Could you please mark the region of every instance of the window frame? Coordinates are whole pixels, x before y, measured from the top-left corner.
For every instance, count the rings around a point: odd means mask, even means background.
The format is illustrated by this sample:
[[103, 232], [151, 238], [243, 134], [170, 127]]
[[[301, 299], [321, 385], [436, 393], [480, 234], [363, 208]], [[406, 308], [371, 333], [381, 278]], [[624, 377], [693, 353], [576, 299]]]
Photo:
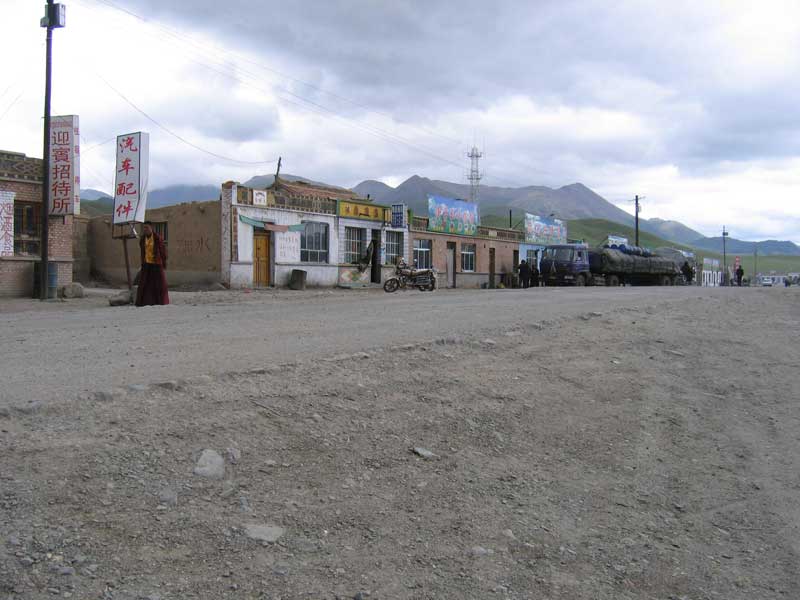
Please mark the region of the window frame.
[[[367, 247], [367, 228], [361, 227], [345, 226], [344, 237], [344, 243], [343, 262], [346, 264], [358, 264], [359, 260], [363, 255]], [[359, 232], [359, 239], [354, 239], [352, 232]]]
[[165, 246], [169, 245], [168, 244], [168, 221], [151, 221], [151, 227], [154, 233], [160, 236]]
[[[413, 253], [413, 262], [416, 267], [421, 269], [428, 268], [432, 268], [432, 257], [433, 239], [418, 238], [414, 240]], [[425, 264], [420, 260], [423, 256], [427, 257]], [[422, 243], [426, 243], [428, 247], [424, 248], [421, 247]]]
[[[461, 271], [467, 273], [474, 273], [476, 270], [476, 262], [477, 244], [473, 244], [461, 243]], [[465, 265], [465, 259], [469, 260], [471, 256], [471, 268], [467, 268]]]
[[[300, 262], [305, 263], [328, 264], [329, 260], [329, 242], [330, 238], [329, 233], [330, 227], [329, 223], [318, 221], [302, 221], [304, 228], [300, 236]], [[315, 230], [310, 236], [308, 232], [309, 227]], [[308, 245], [309, 239], [313, 243]], [[312, 260], [312, 253], [316, 259]]]
[[[400, 258], [403, 257], [404, 237], [404, 231], [394, 231], [386, 230], [386, 236], [384, 264], [393, 266], [396, 265]], [[390, 236], [394, 237], [399, 235], [399, 240], [390, 241]], [[394, 248], [394, 253], [389, 250]]]
[[[41, 256], [41, 224], [42, 206], [40, 202], [22, 201], [14, 199], [14, 256]], [[26, 208], [30, 208], [33, 216], [33, 225], [28, 224], [29, 219]], [[20, 247], [32, 246], [35, 250], [27, 252], [21, 252]]]

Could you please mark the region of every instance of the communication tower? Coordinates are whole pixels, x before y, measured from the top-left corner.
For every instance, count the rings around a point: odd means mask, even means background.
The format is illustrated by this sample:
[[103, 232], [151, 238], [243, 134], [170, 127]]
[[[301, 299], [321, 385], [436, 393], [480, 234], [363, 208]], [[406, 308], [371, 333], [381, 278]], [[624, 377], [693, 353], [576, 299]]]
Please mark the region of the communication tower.
[[470, 153], [466, 155], [471, 159], [471, 165], [468, 177], [470, 184], [470, 201], [473, 203], [477, 203], [478, 199], [478, 189], [480, 181], [483, 176], [479, 169], [479, 161], [482, 156], [482, 152], [480, 152], [476, 146], [473, 146]]

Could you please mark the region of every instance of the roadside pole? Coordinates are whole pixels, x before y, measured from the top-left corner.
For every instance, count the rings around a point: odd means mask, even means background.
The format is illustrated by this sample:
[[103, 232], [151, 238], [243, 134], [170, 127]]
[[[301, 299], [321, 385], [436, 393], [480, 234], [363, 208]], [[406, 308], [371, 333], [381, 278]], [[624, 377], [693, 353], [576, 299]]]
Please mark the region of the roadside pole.
[[40, 273], [40, 299], [45, 301], [48, 297], [49, 229], [49, 220], [50, 208], [49, 203], [50, 181], [50, 132], [51, 110], [52, 68], [52, 32], [54, 28], [65, 27], [65, 7], [61, 4], [55, 4], [53, 0], [47, 0], [45, 17], [40, 20], [40, 26], [46, 28], [46, 70], [43, 131], [42, 194], [41, 212], [40, 216], [41, 224], [40, 247], [41, 264]]

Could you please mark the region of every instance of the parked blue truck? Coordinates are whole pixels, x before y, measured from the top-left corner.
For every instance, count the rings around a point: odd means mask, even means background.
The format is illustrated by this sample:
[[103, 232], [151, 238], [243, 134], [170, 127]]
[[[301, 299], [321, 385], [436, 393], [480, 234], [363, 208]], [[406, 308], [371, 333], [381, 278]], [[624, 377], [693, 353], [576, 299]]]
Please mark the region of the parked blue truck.
[[540, 275], [546, 286], [572, 285], [576, 286], [599, 285], [612, 286], [627, 285], [675, 285], [681, 278], [681, 266], [674, 258], [657, 255], [645, 249], [625, 246], [618, 248], [605, 247], [593, 249], [584, 243], [571, 243], [546, 246], [540, 265]]

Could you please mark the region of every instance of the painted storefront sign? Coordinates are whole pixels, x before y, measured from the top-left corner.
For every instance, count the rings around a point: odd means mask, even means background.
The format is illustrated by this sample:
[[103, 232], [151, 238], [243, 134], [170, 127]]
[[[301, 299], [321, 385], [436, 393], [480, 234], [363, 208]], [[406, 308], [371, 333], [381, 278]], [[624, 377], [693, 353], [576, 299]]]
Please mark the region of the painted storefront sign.
[[338, 215], [342, 217], [371, 220], [385, 222], [390, 220], [391, 215], [385, 207], [364, 203], [345, 201], [338, 202]]
[[71, 114], [70, 116], [56, 116], [51, 118], [50, 127], [49, 215], [64, 215], [79, 214], [80, 206], [80, 172], [79, 117]]
[[542, 217], [528, 213], [525, 214], [525, 242], [544, 245], [563, 244], [567, 244], [567, 228], [565, 223], [561, 220], [548, 217]]
[[7, 191], [0, 191], [0, 256], [14, 256], [14, 203], [15, 193]]
[[123, 135], [117, 137], [117, 152], [115, 186], [115, 194], [113, 224], [136, 223], [144, 222], [148, 189], [149, 161], [149, 134], [144, 132], [137, 132]]
[[475, 236], [477, 232], [480, 221], [477, 204], [471, 203], [461, 200], [430, 195], [428, 195], [428, 231], [442, 233]]

